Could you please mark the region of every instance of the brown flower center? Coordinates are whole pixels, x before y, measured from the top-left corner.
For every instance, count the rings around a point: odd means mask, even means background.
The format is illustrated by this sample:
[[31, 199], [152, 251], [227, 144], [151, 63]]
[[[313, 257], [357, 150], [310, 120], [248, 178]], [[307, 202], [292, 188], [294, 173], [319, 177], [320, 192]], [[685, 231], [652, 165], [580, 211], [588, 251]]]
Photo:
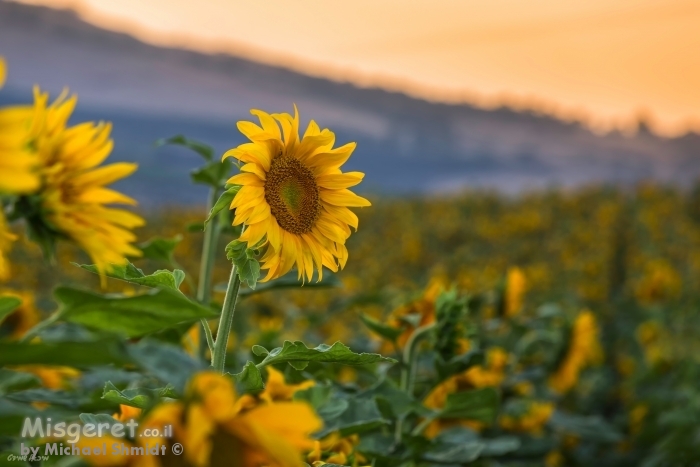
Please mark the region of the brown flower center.
[[267, 176], [265, 186], [265, 198], [271, 209], [272, 214], [283, 229], [297, 235], [309, 232], [320, 215], [321, 207], [319, 191], [312, 172], [298, 160], [291, 157], [279, 156], [274, 158]]

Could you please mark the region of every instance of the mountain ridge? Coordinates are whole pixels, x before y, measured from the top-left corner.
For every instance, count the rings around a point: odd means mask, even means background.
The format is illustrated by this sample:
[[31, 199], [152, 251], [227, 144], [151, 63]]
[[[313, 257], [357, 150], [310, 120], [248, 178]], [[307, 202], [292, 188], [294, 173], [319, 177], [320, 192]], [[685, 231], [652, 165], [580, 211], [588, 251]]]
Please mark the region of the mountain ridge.
[[168, 180], [185, 184], [188, 169], [198, 162], [178, 150], [153, 149], [153, 140], [178, 133], [210, 141], [220, 151], [243, 141], [235, 129], [235, 120], [249, 118], [248, 109], [256, 107], [272, 111], [291, 111], [292, 102], [298, 103], [303, 121], [311, 115], [322, 125], [336, 130], [339, 142], [358, 140], [358, 152], [349, 160], [348, 169], [367, 171], [367, 185], [374, 191], [393, 193], [427, 193], [457, 191], [466, 187], [484, 187], [516, 192], [528, 188], [589, 183], [632, 183], [645, 178], [670, 183], [688, 184], [700, 175], [700, 135], [690, 133], [678, 138], [657, 137], [643, 126], [634, 137], [617, 132], [598, 136], [579, 123], [564, 121], [532, 111], [518, 111], [506, 108], [487, 110], [464, 104], [437, 103], [378, 88], [361, 88], [347, 82], [336, 82], [223, 54], [209, 55], [191, 51], [148, 45], [126, 34], [104, 30], [82, 21], [75, 12], [0, 1], [0, 54], [6, 57], [9, 70], [8, 82], [0, 94], [0, 103], [28, 101], [32, 83], [39, 82], [55, 96], [67, 83], [81, 97], [76, 118], [113, 120], [116, 145], [114, 160], [137, 160], [143, 169], [125, 187], [158, 205], [170, 200], [189, 203], [196, 191], [184, 193], [157, 189], [153, 183], [161, 165], [168, 164]]

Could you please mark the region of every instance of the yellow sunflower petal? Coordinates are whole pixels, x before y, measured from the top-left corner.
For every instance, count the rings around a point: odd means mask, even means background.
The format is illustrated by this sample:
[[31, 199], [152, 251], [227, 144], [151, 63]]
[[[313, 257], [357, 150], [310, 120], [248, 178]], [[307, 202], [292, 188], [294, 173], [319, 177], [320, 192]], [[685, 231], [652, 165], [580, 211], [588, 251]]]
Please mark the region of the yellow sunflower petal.
[[347, 189], [340, 190], [320, 190], [320, 198], [326, 203], [337, 206], [356, 207], [362, 207], [371, 206], [370, 201], [364, 198], [359, 196]]
[[227, 182], [229, 184], [239, 185], [246, 186], [256, 186], [260, 187], [264, 186], [264, 181], [259, 178], [256, 174], [252, 173], [245, 172], [236, 175], [230, 178]]
[[247, 172], [252, 173], [258, 176], [262, 181], [266, 180], [266, 173], [261, 166], [255, 163], [248, 163], [241, 167], [241, 172]]
[[346, 172], [348, 173], [322, 175], [316, 178], [317, 184], [321, 187], [329, 189], [340, 189], [352, 187], [360, 183], [364, 179], [364, 174], [360, 172]]
[[118, 180], [126, 177], [133, 173], [138, 167], [136, 163], [116, 163], [87, 172], [81, 174], [75, 177], [73, 181], [74, 185], [106, 185]]
[[279, 127], [272, 116], [265, 112], [257, 109], [252, 109], [251, 114], [259, 117], [263, 130], [271, 135], [276, 139], [280, 139], [281, 135]]

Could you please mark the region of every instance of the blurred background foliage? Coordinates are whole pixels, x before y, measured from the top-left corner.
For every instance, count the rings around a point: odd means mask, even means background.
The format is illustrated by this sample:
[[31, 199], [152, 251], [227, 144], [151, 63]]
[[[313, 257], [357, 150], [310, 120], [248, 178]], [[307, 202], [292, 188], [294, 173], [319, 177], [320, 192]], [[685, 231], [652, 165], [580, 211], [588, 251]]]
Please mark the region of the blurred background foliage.
[[[416, 393], [428, 408], [440, 408], [448, 394], [468, 388], [500, 387], [502, 399], [496, 429], [527, 439], [509, 465], [605, 465], [690, 465], [697, 456], [697, 421], [700, 417], [697, 346], [700, 263], [700, 185], [690, 192], [645, 183], [631, 190], [598, 187], [540, 192], [514, 197], [476, 191], [445, 198], [373, 198], [374, 207], [360, 211], [360, 230], [348, 241], [352, 259], [331, 285], [307, 290], [279, 290], [250, 296], [241, 302], [231, 349], [239, 349], [239, 364], [252, 356], [246, 349], [255, 344], [273, 348], [286, 339], [317, 343], [342, 341], [356, 350], [378, 351], [395, 357], [394, 348], [360, 325], [362, 315], [404, 331], [397, 341], [401, 347], [417, 325], [437, 320], [440, 331], [430, 350], [444, 354], [444, 362], [477, 347], [485, 351], [482, 365], [451, 377], [436, 387], [421, 389], [421, 375], [417, 378]], [[58, 282], [99, 286], [99, 278], [67, 264], [82, 254], [69, 246], [61, 246], [55, 266], [43, 264], [38, 248], [24, 241], [12, 252], [13, 278], [5, 287], [25, 295], [24, 309], [3, 324], [2, 332], [20, 334], [38, 320], [38, 314], [52, 311], [51, 290]], [[179, 239], [173, 257], [195, 282], [201, 242], [202, 210], [171, 207], [148, 216], [150, 223], [139, 231], [143, 240], [156, 236]], [[377, 377], [370, 372], [341, 366], [323, 371], [340, 384], [367, 386]], [[468, 310], [455, 328], [439, 309], [447, 303], [459, 303]], [[222, 256], [214, 272], [214, 284], [225, 283], [229, 266]], [[162, 260], [140, 260], [135, 263], [147, 271], [167, 266], [167, 251]], [[183, 337], [185, 348], [197, 346], [197, 326]], [[130, 293], [130, 288], [117, 281], [108, 281], [108, 290]], [[425, 429], [430, 437], [453, 425], [439, 426], [434, 422]], [[484, 426], [466, 421], [461, 429], [484, 430]], [[434, 371], [419, 362], [419, 371]], [[46, 378], [65, 378], [52, 372]], [[221, 248], [230, 239], [222, 235]], [[182, 291], [191, 292], [186, 281]]]

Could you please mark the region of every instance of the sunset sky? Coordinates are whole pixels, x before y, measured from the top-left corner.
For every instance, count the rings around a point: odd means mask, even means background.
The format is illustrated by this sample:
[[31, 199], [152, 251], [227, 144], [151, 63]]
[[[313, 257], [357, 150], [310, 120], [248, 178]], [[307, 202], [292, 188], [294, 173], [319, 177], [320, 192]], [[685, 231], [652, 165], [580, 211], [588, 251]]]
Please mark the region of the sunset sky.
[[86, 21], [102, 27], [127, 32], [147, 42], [212, 52], [228, 52], [318, 75], [354, 82], [364, 86], [380, 86], [439, 101], [464, 101], [490, 107], [503, 103], [516, 107], [533, 108], [568, 118], [581, 118], [600, 129], [626, 125], [641, 114], [649, 116], [656, 130], [671, 135], [692, 127], [700, 131], [700, 1], [694, 0], [480, 0], [207, 0], [203, 1], [175, 0], [30, 0], [26, 3], [75, 8]]

